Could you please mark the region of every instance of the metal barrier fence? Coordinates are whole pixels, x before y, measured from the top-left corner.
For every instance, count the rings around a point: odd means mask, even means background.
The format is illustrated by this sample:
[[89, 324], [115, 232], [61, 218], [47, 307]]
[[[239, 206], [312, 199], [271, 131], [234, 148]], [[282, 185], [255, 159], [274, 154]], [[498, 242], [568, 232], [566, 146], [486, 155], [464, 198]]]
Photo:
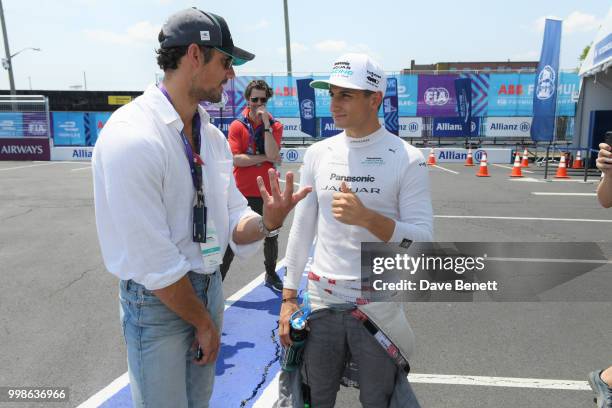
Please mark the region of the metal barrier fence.
[[0, 95], [0, 137], [7, 138], [35, 137], [46, 138], [50, 138], [50, 115], [48, 97], [40, 95]]

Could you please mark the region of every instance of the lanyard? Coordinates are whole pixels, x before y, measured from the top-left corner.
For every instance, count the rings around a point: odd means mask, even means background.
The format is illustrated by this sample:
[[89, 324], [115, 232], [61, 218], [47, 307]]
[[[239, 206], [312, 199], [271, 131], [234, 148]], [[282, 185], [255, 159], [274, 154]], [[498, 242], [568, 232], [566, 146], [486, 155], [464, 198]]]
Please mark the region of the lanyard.
[[[201, 166], [203, 163], [199, 155], [193, 152], [193, 150], [188, 140], [183, 131], [179, 134], [184, 145], [186, 157], [190, 166], [191, 173], [193, 184], [198, 196], [198, 200], [203, 199], [202, 184], [202, 173]], [[194, 144], [196, 149], [199, 150], [201, 142], [200, 137], [200, 128], [201, 120], [197, 109], [192, 122], [192, 132]], [[170, 103], [172, 104], [171, 98], [166, 88], [161, 83], [159, 86], [160, 91], [164, 94]]]

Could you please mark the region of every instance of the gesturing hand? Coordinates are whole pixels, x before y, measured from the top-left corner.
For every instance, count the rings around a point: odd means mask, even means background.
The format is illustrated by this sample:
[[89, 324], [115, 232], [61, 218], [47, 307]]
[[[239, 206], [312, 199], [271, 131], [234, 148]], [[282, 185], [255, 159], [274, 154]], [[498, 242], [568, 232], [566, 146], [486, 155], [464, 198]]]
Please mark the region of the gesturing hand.
[[271, 189], [271, 195], [267, 192], [262, 176], [257, 176], [257, 182], [263, 202], [263, 221], [265, 226], [270, 230], [279, 228], [288, 214], [295, 206], [300, 201], [309, 193], [312, 191], [312, 186], [307, 186], [302, 188], [294, 194], [293, 189], [293, 172], [287, 172], [286, 177], [285, 189], [281, 192], [279, 181], [279, 175], [275, 169], [269, 169], [268, 173]]
[[605, 143], [600, 143], [599, 146], [600, 150], [596, 162], [596, 167], [604, 173], [608, 173], [612, 171], [612, 147]]
[[363, 204], [356, 194], [354, 193], [347, 187], [346, 182], [342, 181], [340, 188], [341, 192], [333, 194], [332, 207], [332, 213], [335, 219], [345, 224], [354, 225], [363, 225], [369, 211]]

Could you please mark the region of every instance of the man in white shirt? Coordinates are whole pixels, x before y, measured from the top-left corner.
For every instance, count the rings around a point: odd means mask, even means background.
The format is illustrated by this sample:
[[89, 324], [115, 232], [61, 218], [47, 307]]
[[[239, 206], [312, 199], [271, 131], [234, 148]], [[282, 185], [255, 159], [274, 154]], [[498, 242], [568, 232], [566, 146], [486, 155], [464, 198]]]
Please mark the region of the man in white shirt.
[[[361, 404], [365, 407], [388, 407], [395, 391], [396, 378], [402, 377], [399, 368], [353, 314], [358, 304], [361, 287], [361, 242], [432, 241], [432, 212], [427, 168], [421, 152], [380, 126], [377, 114], [386, 89], [386, 77], [381, 66], [364, 54], [346, 54], [336, 59], [328, 81], [313, 81], [310, 85], [315, 88], [328, 89], [331, 99], [331, 112], [336, 126], [345, 130], [341, 134], [310, 146], [305, 155], [300, 180], [302, 186], [311, 185], [314, 191], [297, 206], [291, 230], [285, 259], [287, 270], [284, 285], [279, 334], [283, 347], [292, 343], [289, 334], [289, 317], [297, 308], [297, 289], [308, 258], [311, 242], [317, 238], [309, 275], [308, 290], [315, 310], [308, 323], [310, 328], [304, 352], [302, 377], [309, 387], [312, 407], [333, 407], [349, 354], [357, 365]], [[400, 406], [419, 406], [413, 395], [405, 395], [401, 399], [408, 402]], [[404, 387], [407, 394], [413, 394], [409, 387]]]
[[229, 243], [236, 255], [245, 256], [256, 252], [263, 238], [277, 233], [289, 211], [309, 190], [292, 191], [292, 175], [287, 174], [287, 188], [281, 193], [276, 174], [270, 171], [271, 195], [266, 192], [262, 177], [257, 180], [264, 201], [263, 216], [253, 213], [236, 187], [232, 173], [232, 156], [223, 134], [211, 124], [208, 114], [198, 103], [202, 101], [219, 102], [224, 84], [235, 75], [232, 67], [253, 59], [254, 55], [234, 46], [227, 24], [222, 17], [192, 8], [173, 14], [161, 28], [157, 61], [166, 74], [160, 86], [152, 85], [136, 100], [116, 111], [108, 121], [97, 142], [92, 159], [96, 221], [102, 254], [107, 269], [120, 279], [121, 320], [128, 353], [128, 369], [134, 406], [152, 407], [208, 407], [213, 385], [216, 358], [219, 351], [223, 309], [223, 297], [219, 268], [223, 252]]
[[[597, 189], [597, 196], [600, 203], [604, 208], [608, 208], [612, 207], [612, 145], [609, 144], [612, 137], [612, 132], [607, 132], [610, 136], [606, 139], [606, 143], [599, 143], [600, 150], [596, 162], [597, 167], [602, 173], [602, 178]], [[591, 372], [588, 377], [589, 383], [596, 396], [597, 408], [612, 408], [612, 365], [604, 370], [599, 370]]]

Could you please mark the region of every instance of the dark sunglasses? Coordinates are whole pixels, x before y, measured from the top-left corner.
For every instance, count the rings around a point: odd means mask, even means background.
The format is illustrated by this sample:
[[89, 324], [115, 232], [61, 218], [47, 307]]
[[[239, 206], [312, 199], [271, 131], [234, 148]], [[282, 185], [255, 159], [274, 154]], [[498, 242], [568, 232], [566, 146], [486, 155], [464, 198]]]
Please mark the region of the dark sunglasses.
[[268, 99], [269, 98], [263, 97], [251, 97], [250, 100], [252, 103], [256, 103], [258, 102], [262, 103], [266, 103]]

